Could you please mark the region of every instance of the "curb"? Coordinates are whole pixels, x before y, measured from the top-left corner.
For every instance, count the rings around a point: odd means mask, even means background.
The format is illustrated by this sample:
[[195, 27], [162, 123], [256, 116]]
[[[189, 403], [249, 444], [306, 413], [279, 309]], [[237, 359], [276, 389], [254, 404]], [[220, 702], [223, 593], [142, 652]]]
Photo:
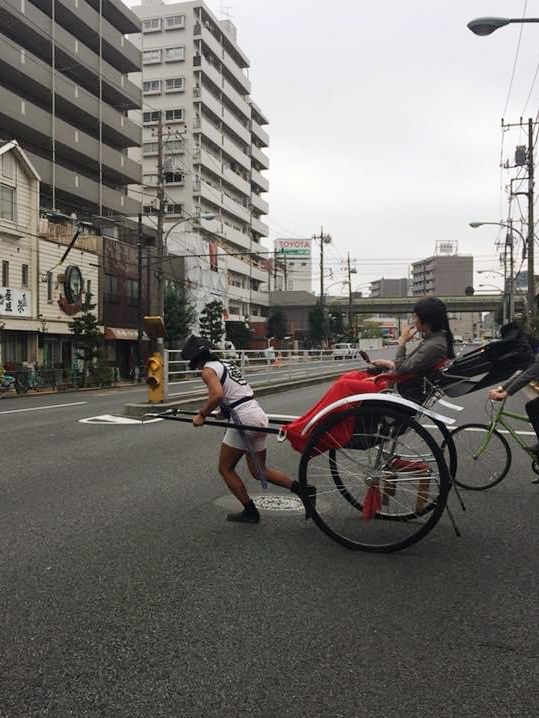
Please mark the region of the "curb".
[[23, 393], [17, 393], [6, 395], [5, 398], [12, 399], [20, 399], [35, 398], [39, 396], [45, 396], [60, 395], [81, 392], [87, 392], [105, 390], [110, 390], [121, 391], [125, 389], [131, 389], [140, 386], [142, 389], [145, 385], [145, 382], [138, 384], [131, 384], [107, 385], [92, 387], [84, 387], [67, 389], [55, 390], [48, 389], [37, 391], [33, 390]]
[[[173, 401], [166, 401], [160, 404], [152, 404], [148, 402], [127, 403], [124, 408], [124, 415], [133, 418], [139, 418], [147, 413], [161, 413], [173, 408], [194, 409], [199, 408], [200, 402], [207, 398], [207, 391], [200, 391], [184, 398], [179, 398]], [[263, 396], [290, 390], [303, 388], [309, 386], [323, 383], [342, 375], [343, 371], [342, 370], [327, 372], [322, 375], [313, 376], [308, 378], [277, 383], [262, 384], [252, 387], [256, 396]]]

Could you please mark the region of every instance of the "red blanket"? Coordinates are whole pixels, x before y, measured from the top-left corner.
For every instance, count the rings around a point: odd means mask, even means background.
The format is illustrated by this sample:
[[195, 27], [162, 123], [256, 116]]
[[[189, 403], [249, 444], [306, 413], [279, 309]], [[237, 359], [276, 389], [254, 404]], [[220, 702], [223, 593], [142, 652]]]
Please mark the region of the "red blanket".
[[[314, 406], [306, 413], [286, 426], [286, 435], [293, 448], [303, 454], [310, 436], [310, 432], [302, 437], [301, 433], [310, 420], [320, 411], [330, 404], [343, 398], [358, 394], [371, 393], [378, 393], [392, 384], [394, 379], [393, 375], [380, 375], [376, 376], [370, 375], [366, 372], [352, 371], [344, 374], [336, 380], [330, 388]], [[313, 453], [320, 453], [330, 448], [338, 448], [346, 445], [353, 435], [356, 421], [356, 417], [350, 417], [334, 425], [330, 434], [326, 434], [321, 437]], [[342, 406], [336, 411], [343, 411]]]

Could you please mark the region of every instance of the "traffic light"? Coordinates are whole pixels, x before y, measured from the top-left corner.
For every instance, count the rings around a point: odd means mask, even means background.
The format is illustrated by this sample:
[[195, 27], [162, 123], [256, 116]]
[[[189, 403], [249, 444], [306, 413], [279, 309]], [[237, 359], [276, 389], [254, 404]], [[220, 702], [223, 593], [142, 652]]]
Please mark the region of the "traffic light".
[[163, 356], [158, 352], [154, 352], [147, 361], [147, 369], [148, 401], [151, 403], [161, 403], [164, 399], [164, 389], [165, 385], [164, 378]]

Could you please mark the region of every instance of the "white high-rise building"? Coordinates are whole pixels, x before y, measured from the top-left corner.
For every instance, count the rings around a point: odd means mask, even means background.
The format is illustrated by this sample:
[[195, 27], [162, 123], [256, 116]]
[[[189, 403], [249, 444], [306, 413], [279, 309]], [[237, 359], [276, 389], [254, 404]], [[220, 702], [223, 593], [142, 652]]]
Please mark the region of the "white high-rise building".
[[142, 0], [142, 4], [132, 8], [142, 21], [142, 34], [130, 38], [142, 51], [143, 112], [140, 120], [143, 125], [142, 155], [144, 182], [141, 203], [144, 215], [155, 220], [157, 201], [152, 199], [157, 183], [157, 126], [162, 112], [164, 144], [163, 162], [166, 209], [165, 233], [176, 223], [188, 217], [214, 215], [214, 219], [200, 219], [200, 229], [189, 219], [170, 230], [167, 243], [168, 252], [183, 255], [200, 255], [186, 260], [186, 281], [199, 312], [208, 301], [221, 300], [225, 306], [227, 319], [263, 323], [268, 312], [267, 272], [263, 270], [267, 249], [260, 244], [269, 231], [262, 219], [268, 212], [268, 202], [261, 197], [270, 187], [262, 173], [270, 164], [262, 149], [268, 146], [269, 136], [263, 126], [269, 122], [250, 97], [251, 85], [247, 72], [249, 61], [237, 43], [236, 29], [230, 20], [218, 20], [202, 1], [166, 4], [160, 0]]

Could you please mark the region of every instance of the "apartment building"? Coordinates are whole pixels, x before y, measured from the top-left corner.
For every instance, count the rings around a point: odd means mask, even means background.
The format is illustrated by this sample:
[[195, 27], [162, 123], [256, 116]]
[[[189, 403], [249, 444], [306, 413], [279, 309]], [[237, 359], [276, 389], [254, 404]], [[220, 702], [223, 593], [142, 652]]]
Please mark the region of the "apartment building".
[[141, 90], [128, 79], [128, 73], [140, 71], [140, 51], [126, 38], [126, 34], [139, 32], [140, 24], [135, 14], [120, 0], [2, 0], [0, 7], [0, 140], [16, 139], [41, 178], [41, 207], [79, 216], [126, 215], [136, 213], [139, 205], [127, 196], [127, 185], [141, 183], [141, 167], [126, 154], [129, 147], [140, 145], [141, 128], [128, 117], [128, 111], [141, 107]]
[[435, 255], [412, 264], [412, 295], [417, 296], [431, 295], [446, 296], [453, 296], [464, 295], [467, 287], [473, 286], [473, 255], [458, 255]]
[[143, 133], [142, 156], [144, 180], [142, 206], [146, 217], [155, 219], [157, 202], [153, 197], [158, 180], [157, 165], [158, 146], [157, 133], [160, 116], [164, 127], [163, 155], [167, 248], [168, 252], [186, 256], [185, 272], [192, 297], [199, 311], [210, 301], [221, 300], [225, 306], [225, 319], [263, 323], [268, 312], [268, 296], [263, 286], [267, 281], [266, 249], [261, 243], [269, 230], [263, 219], [268, 212], [268, 203], [262, 196], [270, 187], [263, 173], [270, 165], [263, 148], [268, 147], [267, 118], [250, 97], [251, 85], [247, 72], [250, 63], [237, 41], [236, 29], [230, 20], [218, 20], [203, 2], [164, 3], [159, 0], [145, 0], [132, 9], [142, 21], [142, 34], [132, 39], [142, 51], [143, 71], [139, 81], [143, 89]]
[[409, 282], [408, 278], [389, 279], [383, 277], [378, 280], [372, 281], [370, 287], [370, 296], [374, 298], [389, 297], [399, 297], [408, 296], [409, 290]]

